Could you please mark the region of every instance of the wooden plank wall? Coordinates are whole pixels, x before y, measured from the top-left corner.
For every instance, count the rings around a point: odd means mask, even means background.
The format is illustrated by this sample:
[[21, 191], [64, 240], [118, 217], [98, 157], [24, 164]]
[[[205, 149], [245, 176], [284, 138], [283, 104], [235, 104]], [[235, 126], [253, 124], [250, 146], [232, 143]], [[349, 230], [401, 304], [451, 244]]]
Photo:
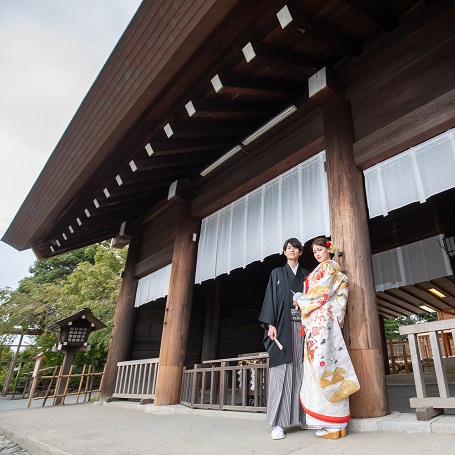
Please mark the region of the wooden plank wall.
[[455, 19], [455, 7], [453, 3], [444, 1], [433, 4], [428, 10], [428, 14], [417, 17], [418, 11], [410, 14], [396, 31], [385, 35], [365, 48], [365, 52], [355, 61], [349, 60], [337, 70], [337, 74], [346, 88], [347, 96], [351, 104], [356, 140], [354, 147], [357, 164], [363, 169], [372, 165], [455, 126], [455, 92], [453, 82], [453, 75], [455, 71], [455, 35], [452, 30]]
[[[220, 294], [221, 302], [218, 347], [216, 358], [228, 358], [248, 353], [263, 352], [264, 348], [262, 341], [263, 332], [258, 323], [258, 319], [266, 287], [271, 270], [276, 267], [284, 265], [285, 261], [282, 255], [274, 255], [261, 262], [256, 262], [243, 269], [232, 271], [230, 275], [221, 276]], [[160, 346], [164, 315], [165, 298], [140, 306], [136, 314], [136, 319], [130, 360], [158, 357]], [[204, 326], [205, 308], [209, 287], [206, 283], [195, 285], [186, 363], [188, 369], [197, 363], [201, 363], [201, 357]], [[312, 269], [313, 265], [304, 258], [302, 262], [304, 267]]]

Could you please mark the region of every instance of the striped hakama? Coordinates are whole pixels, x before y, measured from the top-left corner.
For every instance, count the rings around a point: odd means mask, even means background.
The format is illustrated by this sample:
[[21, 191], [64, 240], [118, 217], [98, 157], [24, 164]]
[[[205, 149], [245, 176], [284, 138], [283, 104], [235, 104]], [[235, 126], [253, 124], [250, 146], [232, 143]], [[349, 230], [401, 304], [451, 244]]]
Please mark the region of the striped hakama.
[[267, 422], [273, 427], [275, 426], [288, 427], [292, 425], [302, 425], [305, 421], [305, 414], [300, 404], [299, 394], [303, 376], [303, 344], [304, 338], [300, 336], [301, 320], [300, 310], [296, 309], [291, 309], [293, 348], [293, 361], [275, 367], [271, 367], [269, 373], [269, 380], [267, 410]]

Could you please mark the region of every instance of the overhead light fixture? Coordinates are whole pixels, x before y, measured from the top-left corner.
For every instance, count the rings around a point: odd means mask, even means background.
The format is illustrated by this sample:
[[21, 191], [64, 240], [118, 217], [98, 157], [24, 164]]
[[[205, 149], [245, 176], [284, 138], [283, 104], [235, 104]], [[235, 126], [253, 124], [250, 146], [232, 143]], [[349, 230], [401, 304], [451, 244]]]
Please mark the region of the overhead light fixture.
[[421, 309], [431, 313], [435, 313], [436, 311], [433, 309], [425, 305], [420, 305], [420, 307]]
[[298, 109], [295, 105], [291, 105], [283, 111], [274, 117], [250, 135], [241, 141], [241, 145], [237, 145], [230, 150], [209, 166], [203, 170], [200, 174], [201, 176], [205, 176], [211, 172], [238, 152], [242, 150], [242, 145], [248, 145], [269, 130], [286, 118]]
[[242, 144], [247, 145], [249, 144], [279, 123], [296, 111], [297, 107], [295, 105], [291, 105], [283, 111], [274, 117], [242, 141]]
[[447, 296], [445, 295], [441, 292], [434, 288], [429, 288], [428, 291], [441, 298], [445, 298]]
[[239, 144], [230, 150], [209, 166], [202, 171], [200, 173], [201, 176], [205, 176], [211, 172], [216, 168], [226, 161], [230, 158], [237, 153], [242, 150], [242, 148]]

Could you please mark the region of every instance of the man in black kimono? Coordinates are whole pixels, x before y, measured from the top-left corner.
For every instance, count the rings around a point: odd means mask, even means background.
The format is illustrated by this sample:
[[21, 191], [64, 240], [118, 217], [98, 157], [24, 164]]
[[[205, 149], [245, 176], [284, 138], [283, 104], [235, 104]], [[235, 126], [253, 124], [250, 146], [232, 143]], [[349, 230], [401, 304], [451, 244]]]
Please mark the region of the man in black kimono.
[[299, 395], [302, 378], [303, 366], [303, 338], [300, 334], [300, 311], [294, 307], [293, 302], [294, 293], [302, 293], [304, 280], [309, 272], [301, 268], [298, 261], [303, 251], [303, 246], [297, 238], [290, 238], [284, 243], [283, 252], [287, 259], [287, 264], [283, 267], [276, 268], [271, 272], [264, 299], [259, 321], [264, 330], [264, 345], [269, 355], [269, 381], [267, 411], [267, 422], [272, 426], [272, 439], [280, 439], [285, 438], [284, 427], [304, 423], [304, 414], [299, 401]]

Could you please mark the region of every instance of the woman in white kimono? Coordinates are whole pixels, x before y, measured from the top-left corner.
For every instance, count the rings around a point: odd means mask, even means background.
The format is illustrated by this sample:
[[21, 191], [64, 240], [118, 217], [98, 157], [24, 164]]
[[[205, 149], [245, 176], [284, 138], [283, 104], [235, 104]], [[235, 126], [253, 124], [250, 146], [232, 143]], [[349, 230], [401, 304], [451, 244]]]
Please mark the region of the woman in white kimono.
[[300, 394], [301, 403], [306, 415], [306, 423], [309, 428], [318, 429], [316, 435], [321, 438], [334, 439], [346, 436], [346, 425], [350, 418], [349, 403], [349, 396], [360, 388], [341, 330], [345, 313], [348, 295], [347, 278], [341, 271], [340, 265], [331, 259], [331, 243], [324, 237], [318, 237], [312, 244], [313, 253], [319, 264], [314, 271], [310, 273], [305, 281], [303, 295], [296, 296], [294, 304], [301, 309], [302, 324], [305, 334], [304, 359], [304, 377]]

